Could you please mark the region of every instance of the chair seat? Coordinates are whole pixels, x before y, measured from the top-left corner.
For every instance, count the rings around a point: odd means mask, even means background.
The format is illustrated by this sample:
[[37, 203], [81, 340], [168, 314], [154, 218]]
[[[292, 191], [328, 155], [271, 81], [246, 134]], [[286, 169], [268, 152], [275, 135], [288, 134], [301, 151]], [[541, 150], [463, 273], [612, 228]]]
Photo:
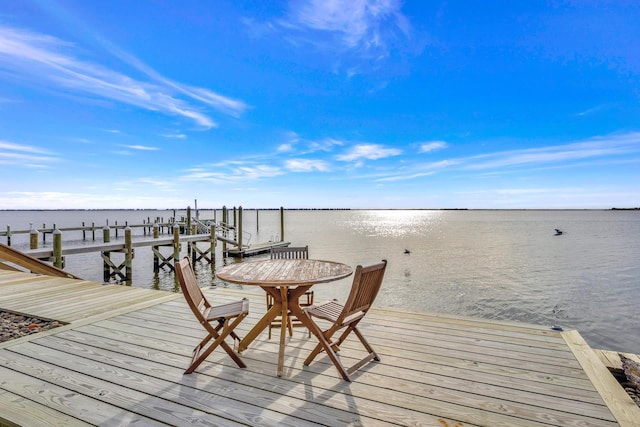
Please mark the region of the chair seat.
[[221, 318], [230, 318], [239, 316], [243, 314], [247, 314], [249, 310], [249, 302], [246, 298], [241, 300], [230, 303], [220, 305], [212, 307], [209, 311], [206, 316], [207, 320], [211, 320]]
[[[175, 263], [175, 270], [184, 298], [198, 321], [208, 333], [193, 349], [191, 363], [184, 373], [190, 375], [218, 346], [222, 347], [240, 368], [245, 368], [246, 364], [241, 359], [234, 344], [241, 339], [234, 331], [238, 324], [249, 314], [249, 300], [245, 298], [239, 301], [212, 306], [203, 293], [196, 279], [194, 270], [188, 257], [184, 257], [181, 261]], [[226, 342], [227, 337], [233, 339], [233, 347]]]
[[[319, 304], [304, 308], [304, 310], [307, 314], [335, 323], [338, 319], [344, 308], [344, 305], [335, 300], [331, 300]], [[346, 317], [341, 324], [347, 324], [363, 316], [365, 312], [359, 312]]]
[[[313, 325], [314, 333], [318, 339], [318, 343], [303, 363], [307, 367], [319, 353], [324, 352], [335, 366], [344, 380], [351, 381], [350, 375], [371, 361], [380, 361], [379, 357], [358, 328], [358, 325], [372, 305], [381, 286], [387, 263], [386, 259], [378, 263], [366, 266], [358, 265], [355, 272], [353, 282], [349, 296], [344, 304], [333, 300], [303, 308]], [[337, 354], [342, 344], [352, 331], [365, 349], [367, 354], [350, 367], [345, 367]], [[319, 325], [314, 322], [313, 317], [325, 320], [331, 323], [328, 329], [322, 330]], [[343, 330], [337, 339], [333, 339], [334, 333]]]

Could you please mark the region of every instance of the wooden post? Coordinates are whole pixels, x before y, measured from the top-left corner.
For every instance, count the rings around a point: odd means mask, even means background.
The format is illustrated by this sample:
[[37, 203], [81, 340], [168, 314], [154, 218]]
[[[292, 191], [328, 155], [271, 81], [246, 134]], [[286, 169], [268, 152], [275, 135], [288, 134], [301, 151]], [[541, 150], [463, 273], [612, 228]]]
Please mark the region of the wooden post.
[[191, 209], [189, 205], [187, 208], [187, 230], [185, 234], [190, 234], [192, 220], [191, 213]]
[[115, 236], [117, 240], [118, 237], [118, 223], [119, 222], [115, 221]]
[[[42, 232], [43, 236], [43, 243], [46, 243], [46, 232], [44, 231]], [[46, 228], [46, 224], [43, 223], [42, 229], [45, 230]]]
[[282, 206], [280, 209], [280, 219], [281, 237], [281, 241], [284, 242], [284, 210]]
[[96, 223], [92, 222], [92, 240], [95, 241], [95, 224]]
[[63, 268], [62, 245], [62, 235], [61, 231], [56, 228], [53, 232], [53, 247], [54, 265], [59, 268]]
[[174, 262], [174, 266], [176, 265], [175, 264], [180, 262], [180, 240], [179, 227], [174, 227], [173, 233], [174, 239], [174, 244], [173, 242], [174, 247], [173, 258]]
[[38, 230], [34, 229], [32, 225], [32, 223], [30, 223], [30, 249], [37, 249], [38, 247]]
[[[227, 237], [228, 226], [228, 222], [227, 220], [228, 214], [226, 206], [222, 206], [222, 223], [224, 224], [223, 233], [224, 237]], [[225, 253], [227, 252], [227, 243], [223, 240], [222, 250], [224, 254]]]
[[85, 227], [85, 223], [83, 220], [82, 225], [82, 229], [83, 241], [86, 240], [86, 232]]
[[110, 266], [106, 260], [106, 259], [110, 259], [110, 252], [103, 252], [103, 279], [104, 283], [109, 282], [111, 275], [111, 271]]
[[154, 246], [156, 245], [152, 246], [153, 258], [153, 271], [157, 273], [159, 270], [159, 257], [157, 253], [159, 250], [159, 246]]
[[259, 232], [259, 209], [256, 208], [256, 232]]
[[156, 221], [153, 226], [153, 237], [154, 239], [158, 239], [159, 237], [159, 229], [160, 227]]
[[241, 257], [243, 256], [242, 239], [242, 214], [243, 210], [241, 205], [238, 210], [238, 232], [237, 237], [238, 249], [240, 252]]
[[[190, 206], [187, 206], [187, 214], [186, 227], [185, 234], [190, 236], [191, 232], [191, 220], [192, 222], [191, 215], [191, 210]], [[192, 249], [191, 244], [187, 244], [187, 256], [190, 256], [192, 253]], [[180, 260], [175, 260], [178, 261]]]
[[215, 225], [215, 220], [210, 226], [210, 236], [211, 248], [212, 260], [212, 264], [215, 265], [215, 254], [217, 242], [216, 236]]
[[[107, 252], [103, 252], [103, 282], [109, 282], [111, 275], [111, 268], [107, 260], [110, 260], [110, 252], [106, 251]], [[108, 219], [107, 224], [103, 228], [103, 239], [104, 243], [110, 242], [110, 229], [108, 225]]]
[[233, 226], [236, 227], [237, 225], [237, 210], [235, 206], [233, 208]]
[[131, 228], [127, 225], [124, 230], [125, 232], [125, 267], [126, 271], [125, 276], [125, 280], [130, 284], [132, 277], [132, 261], [133, 257], [132, 236], [132, 232]]
[[7, 232], [6, 234], [7, 238], [7, 246], [11, 246], [11, 226], [9, 225], [6, 226]]

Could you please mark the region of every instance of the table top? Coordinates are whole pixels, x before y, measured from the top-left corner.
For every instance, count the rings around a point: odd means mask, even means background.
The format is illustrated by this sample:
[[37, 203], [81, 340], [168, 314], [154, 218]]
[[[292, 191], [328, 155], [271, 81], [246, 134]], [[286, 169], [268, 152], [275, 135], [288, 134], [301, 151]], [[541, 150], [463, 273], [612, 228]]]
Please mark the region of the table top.
[[217, 271], [216, 275], [221, 280], [232, 283], [248, 285], [271, 286], [306, 285], [335, 281], [350, 276], [353, 271], [351, 267], [345, 264], [331, 261], [308, 259], [272, 259], [263, 261], [243, 262], [227, 266]]

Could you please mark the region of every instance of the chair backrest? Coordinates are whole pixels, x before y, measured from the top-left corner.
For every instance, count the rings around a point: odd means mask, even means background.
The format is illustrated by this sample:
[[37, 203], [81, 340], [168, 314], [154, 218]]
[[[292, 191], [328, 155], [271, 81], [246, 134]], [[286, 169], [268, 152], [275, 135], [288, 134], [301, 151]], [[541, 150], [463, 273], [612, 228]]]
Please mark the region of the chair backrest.
[[271, 259], [308, 259], [308, 245], [303, 247], [271, 247]]
[[358, 265], [355, 272], [352, 287], [349, 296], [346, 301], [337, 322], [340, 323], [354, 314], [362, 314], [367, 312], [373, 303], [378, 293], [382, 283], [387, 263], [386, 259], [381, 262], [366, 266]]
[[175, 265], [177, 276], [184, 296], [189, 306], [200, 322], [206, 322], [206, 315], [211, 306], [205, 297], [199, 286], [189, 259], [188, 257], [184, 257], [180, 262]]

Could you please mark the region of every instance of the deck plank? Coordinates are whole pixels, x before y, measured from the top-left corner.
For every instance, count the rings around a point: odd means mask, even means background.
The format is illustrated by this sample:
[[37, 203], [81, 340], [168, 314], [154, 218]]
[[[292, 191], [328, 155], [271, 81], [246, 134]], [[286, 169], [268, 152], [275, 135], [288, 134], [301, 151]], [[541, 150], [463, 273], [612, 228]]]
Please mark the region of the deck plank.
[[[330, 361], [321, 354], [308, 368], [301, 363], [315, 344], [303, 331], [296, 331], [286, 346], [284, 376], [275, 377], [278, 354], [278, 338], [269, 340], [264, 332], [241, 355], [249, 367], [240, 370], [223, 351], [214, 351], [193, 375], [183, 375], [193, 347], [205, 334], [179, 294], [59, 278], [52, 280], [43, 276], [1, 270], [0, 275], [0, 308], [70, 322], [60, 328], [0, 344], [0, 425], [48, 425], [127, 424], [139, 419], [146, 425], [319, 425], [552, 426], [629, 426], [640, 417], [640, 410], [628, 398], [601, 362], [576, 331], [556, 332], [544, 326], [444, 314], [405, 312], [394, 309], [372, 309], [361, 328], [383, 361], [369, 364], [355, 374], [353, 383], [344, 382]], [[221, 288], [204, 290], [216, 304], [246, 297], [250, 299], [250, 314], [236, 330], [243, 336], [265, 312], [264, 294], [251, 289]], [[348, 341], [342, 345], [340, 355], [347, 363], [363, 354], [358, 342]]]

